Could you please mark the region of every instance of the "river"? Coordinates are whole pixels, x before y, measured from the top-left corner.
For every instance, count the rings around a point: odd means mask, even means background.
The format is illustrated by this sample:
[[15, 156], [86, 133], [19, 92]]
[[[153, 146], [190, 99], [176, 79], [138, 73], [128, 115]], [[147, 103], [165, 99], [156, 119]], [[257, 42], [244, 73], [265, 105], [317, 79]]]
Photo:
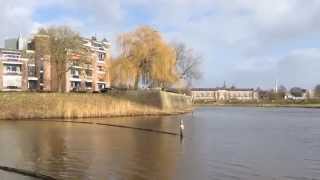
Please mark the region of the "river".
[[[280, 108], [251, 108], [229, 107], [198, 107], [194, 113], [180, 116], [90, 119], [90, 121], [108, 123], [161, 130], [172, 132], [178, 132], [179, 120], [184, 118], [185, 130], [185, 138], [181, 141], [178, 136], [113, 127], [97, 125], [42, 121], [0, 121], [0, 165], [13, 167], [37, 172], [61, 179], [117, 179], [138, 180], [142, 179], [161, 180], [203, 180], [207, 179], [228, 180], [320, 180], [320, 109]], [[0, 179], [11, 180], [31, 180], [32, 178], [22, 176], [6, 172], [0, 170]]]

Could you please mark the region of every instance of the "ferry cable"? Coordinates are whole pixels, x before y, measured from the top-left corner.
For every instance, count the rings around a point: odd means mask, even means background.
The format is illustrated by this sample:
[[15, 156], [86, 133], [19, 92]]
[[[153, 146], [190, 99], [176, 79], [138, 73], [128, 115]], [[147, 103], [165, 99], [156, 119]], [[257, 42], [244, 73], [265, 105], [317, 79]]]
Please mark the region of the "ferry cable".
[[130, 129], [138, 130], [143, 131], [158, 133], [172, 135], [177, 136], [181, 135], [180, 134], [173, 132], [162, 131], [162, 130], [151, 129], [136, 127], [127, 126], [123, 125], [119, 125], [106, 123], [96, 123], [94, 124], [106, 126], [115, 127]]
[[[164, 131], [164, 130], [151, 129], [145, 128], [136, 127], [130, 126], [122, 125], [107, 123], [103, 123], [88, 121], [82, 121], [64, 120], [49, 120], [52, 122], [70, 123], [79, 124], [84, 124], [99, 125], [104, 126], [115, 127], [129, 129], [137, 130], [142, 131], [157, 133], [161, 134], [165, 134], [170, 135], [183, 137], [181, 129], [181, 124], [180, 127], [180, 133]], [[44, 121], [50, 121], [48, 120], [41, 120]]]
[[18, 174], [25, 176], [31, 177], [43, 180], [57, 180], [57, 179], [50, 176], [39, 173], [26, 170], [22, 169], [20, 169], [4, 166], [0, 166], [0, 170], [13, 173]]

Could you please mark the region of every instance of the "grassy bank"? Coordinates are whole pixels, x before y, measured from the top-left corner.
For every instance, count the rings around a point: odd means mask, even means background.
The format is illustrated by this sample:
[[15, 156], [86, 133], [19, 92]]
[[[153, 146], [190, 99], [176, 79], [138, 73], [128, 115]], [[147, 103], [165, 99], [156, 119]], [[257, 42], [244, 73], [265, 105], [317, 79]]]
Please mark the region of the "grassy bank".
[[162, 115], [182, 113], [191, 110], [191, 98], [189, 97], [177, 94], [157, 91], [127, 91], [125, 92], [118, 92], [110, 94], [94, 94], [86, 93], [82, 94], [74, 93], [68, 93], [64, 94], [60, 93], [0, 93], [0, 119], [30, 119], [35, 118], [39, 119], [58, 118], [76, 118], [99, 117], [127, 116], [146, 115]]

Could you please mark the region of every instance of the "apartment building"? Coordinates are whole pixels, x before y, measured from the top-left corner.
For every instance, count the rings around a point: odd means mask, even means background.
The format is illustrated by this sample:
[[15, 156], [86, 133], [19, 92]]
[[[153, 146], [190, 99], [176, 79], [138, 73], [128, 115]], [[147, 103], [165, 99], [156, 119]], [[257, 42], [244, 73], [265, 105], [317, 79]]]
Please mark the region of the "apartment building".
[[24, 71], [26, 67], [26, 62], [25, 60], [21, 58], [21, 53], [18, 51], [11, 50], [7, 49], [0, 49], [0, 87], [3, 91], [7, 91], [11, 90], [18, 91], [25, 89], [26, 89], [25, 75]]
[[[29, 59], [28, 57], [32, 57], [32, 51], [22, 51], [11, 49], [6, 49], [2, 48], [4, 49], [0, 49], [0, 90], [5, 91], [25, 91], [29, 89], [31, 90], [36, 88], [35, 84], [39, 79], [35, 76], [34, 69], [35, 65], [33, 59]], [[22, 54], [28, 55], [23, 58]]]
[[[111, 44], [105, 39], [98, 41], [94, 36], [90, 39], [83, 38], [84, 46], [90, 49], [91, 57], [92, 60], [90, 64], [87, 64], [81, 67], [73, 66], [71, 69], [69, 76], [69, 86], [67, 86], [69, 91], [73, 89], [79, 89], [98, 91], [102, 89], [110, 87], [110, 56]], [[81, 77], [81, 68], [83, 72]]]
[[243, 89], [235, 88], [231, 87], [233, 88], [195, 88], [191, 90], [192, 92], [192, 96], [194, 101], [209, 101], [213, 102], [224, 101], [236, 100], [241, 101], [247, 101], [258, 100], [258, 92], [257, 92], [253, 89]]
[[[94, 36], [91, 39], [83, 38], [83, 46], [89, 50], [90, 61], [83, 63], [76, 63], [79, 58], [76, 54], [69, 59], [65, 61], [66, 71], [61, 75], [57, 75], [57, 64], [51, 60], [49, 47], [50, 45], [49, 37], [45, 35], [35, 35], [32, 39], [28, 40], [26, 45], [20, 45], [18, 44], [27, 42], [18, 38], [14, 44], [14, 39], [11, 39], [5, 43], [8, 48], [0, 50], [0, 90], [5, 91], [24, 91], [28, 90], [49, 91], [71, 92], [72, 91], [99, 91], [102, 89], [110, 87], [110, 76], [109, 72], [110, 64], [110, 52], [111, 44], [106, 40], [98, 41]], [[22, 50], [20, 47], [26, 47]]]

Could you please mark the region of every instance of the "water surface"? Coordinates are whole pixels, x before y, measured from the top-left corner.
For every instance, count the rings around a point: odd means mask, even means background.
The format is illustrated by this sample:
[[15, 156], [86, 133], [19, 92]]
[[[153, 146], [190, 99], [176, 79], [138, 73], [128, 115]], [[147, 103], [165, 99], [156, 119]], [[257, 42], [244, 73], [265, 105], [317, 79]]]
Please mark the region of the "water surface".
[[[196, 109], [193, 115], [189, 114], [181, 116], [92, 119], [92, 121], [103, 122], [163, 130], [178, 133], [179, 119], [185, 119], [185, 132], [186, 138], [181, 142], [177, 136], [95, 125], [40, 121], [0, 121], [0, 165], [8, 166], [40, 172], [61, 179], [156, 179], [163, 180], [167, 179], [188, 180], [204, 179], [231, 180], [268, 180], [272, 179], [281, 180], [320, 180], [320, 109], [280, 108], [248, 108], [226, 107], [205, 107]], [[30, 178], [0, 171], [0, 179], [14, 179], [30, 180]]]

